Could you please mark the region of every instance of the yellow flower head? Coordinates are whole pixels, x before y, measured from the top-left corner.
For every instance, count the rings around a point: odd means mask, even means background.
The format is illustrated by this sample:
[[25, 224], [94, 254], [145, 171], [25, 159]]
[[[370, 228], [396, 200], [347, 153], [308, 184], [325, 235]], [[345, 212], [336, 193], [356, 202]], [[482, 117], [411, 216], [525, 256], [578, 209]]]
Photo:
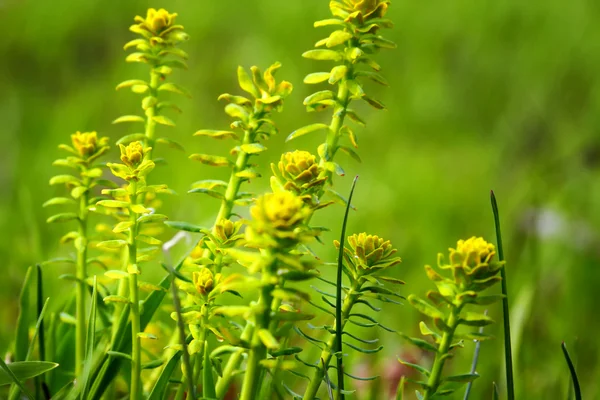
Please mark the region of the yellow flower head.
[[357, 13], [354, 15], [360, 14], [364, 19], [371, 18], [383, 18], [386, 13], [390, 3], [390, 0], [335, 0], [330, 2], [330, 7], [333, 14], [336, 15], [336, 10], [340, 9], [351, 15]]
[[141, 142], [135, 141], [126, 146], [120, 144], [121, 156], [122, 162], [131, 168], [135, 168], [142, 162], [144, 155], [148, 150], [143, 148]]
[[273, 193], [268, 193], [258, 198], [255, 205], [251, 208], [250, 213], [254, 221], [266, 225], [271, 228], [283, 231], [290, 231], [303, 224], [310, 213], [310, 209], [308, 209], [300, 198], [288, 191]]
[[134, 20], [140, 28], [148, 31], [154, 35], [152, 36], [161, 36], [161, 33], [174, 25], [177, 14], [175, 13], [170, 13], [166, 10], [161, 8], [162, 9], [157, 10], [153, 8], [148, 8], [146, 19], [140, 16], [136, 16]]
[[193, 283], [195, 287], [199, 294], [204, 295], [208, 294], [214, 287], [215, 281], [214, 277], [212, 273], [208, 268], [205, 267], [198, 271], [193, 272]]
[[234, 222], [228, 219], [221, 219], [215, 226], [215, 236], [223, 242], [233, 238], [238, 233], [241, 228], [242, 224], [241, 222]]
[[[401, 262], [400, 257], [393, 257], [397, 250], [393, 248], [391, 242], [376, 235], [371, 235], [364, 233], [360, 233], [348, 237], [348, 243], [353, 254], [354, 261], [361, 269], [370, 269], [375, 267], [382, 268], [386, 268], [397, 264]], [[339, 242], [335, 242], [337, 248], [339, 248]]]
[[319, 178], [320, 170], [316, 157], [307, 151], [296, 150], [296, 151], [284, 153], [281, 158], [278, 164], [278, 174], [285, 180], [282, 183], [285, 189], [298, 195], [313, 194], [319, 191], [325, 182], [326, 178]]
[[[75, 134], [71, 135], [72, 144], [82, 157], [88, 157], [95, 154], [98, 149], [103, 143], [99, 143], [96, 132], [86, 132], [82, 133], [78, 131]], [[104, 138], [99, 141], [104, 142]]]
[[456, 263], [464, 263], [466, 267], [474, 268], [482, 264], [488, 264], [493, 256], [495, 255], [495, 248], [493, 244], [486, 242], [482, 237], [472, 237], [466, 240], [459, 240], [457, 243], [456, 249], [450, 249], [450, 258], [453, 264]]

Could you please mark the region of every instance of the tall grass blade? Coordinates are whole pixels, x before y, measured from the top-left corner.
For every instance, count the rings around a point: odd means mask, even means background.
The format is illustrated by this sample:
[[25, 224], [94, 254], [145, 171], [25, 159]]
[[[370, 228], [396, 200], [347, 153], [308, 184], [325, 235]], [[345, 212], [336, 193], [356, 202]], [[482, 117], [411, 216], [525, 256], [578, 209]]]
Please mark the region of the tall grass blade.
[[31, 400], [34, 400], [34, 396], [25, 388], [19, 379], [15, 374], [7, 365], [2, 358], [1, 356], [0, 359], [0, 368], [9, 376], [12, 381], [25, 395], [25, 396]]
[[[204, 348], [203, 373], [203, 397], [209, 399], [213, 398], [217, 398], [212, 365], [210, 358], [210, 354], [208, 350], [208, 341], [205, 341]], [[190, 386], [193, 388], [194, 384], [190, 378]]]
[[[175, 282], [175, 271], [170, 265], [163, 264], [163, 268], [167, 269], [170, 273], [171, 277], [171, 287], [174, 307], [177, 315], [177, 324], [180, 342], [183, 347], [183, 365], [186, 371], [189, 392], [188, 397], [194, 399], [196, 398], [193, 369], [192, 368], [189, 354], [187, 348], [185, 329], [185, 325], [181, 313], [181, 306]], [[206, 395], [206, 391], [211, 389], [203, 388], [204, 392], [204, 397], [216, 397], [216, 394], [209, 396]], [[208, 356], [206, 350], [206, 342], [205, 345], [205, 355]], [[203, 378], [206, 378], [206, 370], [204, 372]], [[213, 381], [212, 388], [214, 392], [214, 383]], [[210, 372], [212, 378], [212, 367]]]
[[19, 313], [17, 321], [16, 333], [15, 337], [16, 342], [15, 347], [15, 361], [23, 361], [25, 360], [29, 345], [29, 341], [30, 305], [30, 286], [32, 283], [32, 267], [29, 267], [27, 271], [19, 299]]
[[[97, 400], [102, 396], [112, 380], [115, 378], [120, 369], [122, 358], [106, 356], [103, 363], [100, 365], [93, 375], [98, 375], [94, 379], [94, 385], [90, 391], [89, 400]], [[111, 347], [111, 350], [126, 353], [130, 352], [131, 344], [131, 336], [125, 333], [131, 331], [131, 326], [128, 320], [129, 313], [128, 306], [126, 306], [121, 316], [119, 327], [114, 337], [117, 338]], [[150, 293], [142, 303], [143, 307], [140, 317], [140, 331], [144, 330], [157, 310], [166, 295], [165, 291], [158, 290]], [[172, 280], [171, 274], [167, 274], [157, 285], [168, 290]], [[182, 267], [185, 257], [183, 257], [173, 270], [177, 271]]]
[[[36, 266], [37, 278], [37, 292], [36, 299], [38, 320], [40, 321], [40, 325], [38, 337], [38, 344], [39, 360], [44, 362], [46, 358], [45, 339], [45, 333], [43, 320], [42, 316], [44, 312], [45, 305], [43, 299], [43, 276], [41, 267], [38, 263]], [[36, 377], [36, 398], [39, 397], [38, 391], [42, 391], [46, 400], [50, 400], [51, 396], [49, 388], [44, 379], [44, 375], [40, 375], [39, 377]]]
[[351, 207], [352, 198], [358, 177], [357, 175], [353, 181], [345, 211], [341, 233], [339, 250], [337, 271], [336, 290], [336, 347], [335, 351], [337, 354], [337, 380], [336, 399], [343, 400], [345, 399], [344, 390], [344, 382], [342, 333], [342, 288], [343, 284], [342, 280], [343, 274], [343, 258], [346, 233], [346, 229], [350, 207]]
[[396, 393], [396, 400], [404, 400], [404, 390], [405, 380], [405, 376], [402, 376], [398, 385]]
[[[503, 309], [504, 341], [507, 388], [507, 392], [508, 400], [514, 400], [514, 385], [513, 368], [512, 351], [510, 331], [509, 306], [507, 289], [506, 266], [503, 266], [501, 270], [501, 276], [502, 280], [501, 285], [504, 297], [502, 301]], [[494, 217], [498, 251], [498, 256], [500, 261], [504, 261], [504, 256], [501, 233], [499, 214], [496, 198], [494, 192], [491, 190], [491, 201]]]
[[[17, 379], [19, 382], [36, 377], [58, 367], [59, 364], [51, 362], [39, 361], [23, 361], [21, 362], [15, 362], [7, 365], [8, 368]], [[0, 386], [8, 385], [14, 382], [13, 376], [4, 369], [0, 369]]]
[[[167, 387], [170, 382], [171, 376], [175, 370], [183, 353], [182, 351], [177, 351], [169, 360], [163, 369], [150, 394], [147, 400], [162, 400], [166, 391]], [[187, 345], [193, 339], [192, 335], [188, 335], [186, 341]]]
[[95, 344], [96, 330], [97, 299], [97, 279], [94, 275], [93, 290], [91, 306], [88, 322], [88, 327], [86, 341], [86, 360], [83, 369], [82, 398], [86, 400], [89, 391], [91, 370]]
[[492, 400], [498, 400], [500, 399], [499, 395], [498, 388], [495, 382], [493, 382], [493, 389], [492, 396]]
[[576, 371], [569, 354], [565, 343], [563, 341], [561, 346], [563, 353], [569, 368], [572, 380], [574, 392], [575, 392], [575, 400], [581, 400], [581, 391], [579, 382]]

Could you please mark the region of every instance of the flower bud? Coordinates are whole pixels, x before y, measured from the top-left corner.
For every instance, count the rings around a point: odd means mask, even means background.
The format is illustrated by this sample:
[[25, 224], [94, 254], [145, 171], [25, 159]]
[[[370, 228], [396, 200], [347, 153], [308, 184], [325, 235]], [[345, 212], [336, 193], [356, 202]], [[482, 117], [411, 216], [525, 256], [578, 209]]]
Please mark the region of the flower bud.
[[130, 143], [127, 147], [121, 144], [120, 143], [121, 157], [122, 162], [131, 168], [135, 168], [142, 162], [145, 152], [142, 145], [139, 141]]
[[86, 132], [82, 133], [78, 131], [75, 134], [71, 135], [72, 144], [82, 157], [88, 157], [96, 153], [98, 146], [98, 140], [96, 132]]
[[[348, 242], [354, 257], [354, 262], [358, 264], [359, 269], [368, 270], [374, 268], [387, 268], [401, 262], [401, 258], [392, 256], [398, 251], [392, 247], [390, 240], [385, 240], [376, 235], [369, 235], [365, 233], [360, 233], [348, 237]], [[339, 241], [333, 242], [339, 249]]]
[[162, 32], [163, 32], [174, 25], [177, 14], [175, 13], [170, 13], [164, 9], [157, 10], [153, 8], [148, 8], [146, 18], [138, 16], [134, 19], [138, 27], [147, 31], [153, 34], [153, 36], [160, 36]]
[[319, 178], [321, 170], [318, 164], [316, 157], [307, 151], [296, 150], [296, 151], [284, 153], [281, 158], [277, 166], [279, 175], [283, 180], [282, 184], [284, 189], [292, 192], [300, 196], [310, 194], [315, 194], [321, 190], [327, 178]]
[[214, 278], [212, 272], [207, 268], [202, 268], [199, 272], [197, 271], [193, 272], [193, 282], [196, 289], [201, 295], [205, 295], [209, 293], [213, 289], [214, 285]]

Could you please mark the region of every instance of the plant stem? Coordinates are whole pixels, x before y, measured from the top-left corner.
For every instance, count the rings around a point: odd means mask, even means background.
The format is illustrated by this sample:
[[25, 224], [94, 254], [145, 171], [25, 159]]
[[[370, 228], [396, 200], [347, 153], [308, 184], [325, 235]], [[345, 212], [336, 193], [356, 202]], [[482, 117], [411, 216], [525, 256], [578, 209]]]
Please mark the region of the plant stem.
[[[336, 334], [330, 334], [328, 341], [320, 356], [321, 363], [315, 370], [309, 384], [304, 393], [303, 400], [310, 400], [314, 399], [317, 393], [328, 367], [337, 346]], [[355, 282], [345, 296], [342, 308], [342, 312], [341, 331], [344, 328], [354, 304], [356, 293], [360, 290], [361, 284]], [[334, 322], [334, 327], [337, 326], [337, 321]]]
[[[507, 394], [508, 400], [514, 400], [514, 381], [513, 372], [512, 349], [510, 331], [510, 325], [507, 283], [506, 270], [505, 265], [500, 270], [502, 280], [501, 285], [504, 297], [502, 301], [503, 311], [504, 339], [507, 388]], [[498, 255], [500, 263], [504, 261], [504, 256], [498, 208], [494, 192], [491, 190], [491, 200], [494, 217], [498, 249]]]
[[462, 307], [462, 304], [457, 306], [452, 306], [451, 311], [447, 320], [446, 323], [449, 329], [443, 333], [442, 337], [427, 384], [428, 386], [423, 397], [423, 400], [428, 400], [434, 396], [442, 380], [442, 373], [445, 362], [447, 358], [456, 328], [458, 325], [458, 316]]
[[276, 261], [272, 261], [270, 265], [266, 266], [262, 274], [262, 280], [263, 285], [261, 289], [259, 299], [255, 309], [254, 320], [254, 331], [251, 342], [246, 371], [243, 382], [240, 400], [252, 400], [256, 398], [256, 393], [257, 381], [261, 371], [260, 361], [266, 358], [267, 350], [259, 335], [260, 329], [268, 329], [270, 324], [271, 306], [273, 299], [272, 292], [274, 288], [273, 282], [276, 278], [273, 273], [276, 266]]
[[[79, 199], [79, 231], [80, 243], [77, 247], [77, 258], [76, 275], [78, 279], [76, 287], [76, 340], [75, 371], [76, 377], [81, 374], [85, 357], [85, 345], [87, 328], [86, 327], [86, 316], [85, 307], [86, 297], [87, 259], [87, 252], [88, 208], [89, 193], [87, 189]], [[90, 183], [90, 178], [84, 178], [83, 184], [86, 188]]]
[[[129, 277], [130, 313], [131, 320], [132, 350], [130, 399], [135, 400], [139, 399], [141, 386], [141, 340], [138, 334], [140, 333], [140, 321], [139, 298], [138, 285], [137, 252], [136, 239], [138, 227], [137, 224], [137, 216], [134, 212], [130, 210], [130, 215], [131, 221], [135, 224], [130, 228], [128, 245], [129, 255], [128, 267]], [[133, 199], [137, 190], [137, 184], [133, 180], [130, 184], [131, 191], [130, 195]]]
[[[154, 148], [154, 135], [155, 131], [156, 123], [153, 118], [156, 116], [156, 105], [153, 105], [145, 110], [145, 114], [147, 119], [146, 124], [145, 130], [146, 142], [147, 147]], [[150, 76], [149, 95], [157, 99], [157, 91], [160, 80], [160, 75], [152, 70]], [[152, 160], [152, 150], [146, 154], [146, 159]]]

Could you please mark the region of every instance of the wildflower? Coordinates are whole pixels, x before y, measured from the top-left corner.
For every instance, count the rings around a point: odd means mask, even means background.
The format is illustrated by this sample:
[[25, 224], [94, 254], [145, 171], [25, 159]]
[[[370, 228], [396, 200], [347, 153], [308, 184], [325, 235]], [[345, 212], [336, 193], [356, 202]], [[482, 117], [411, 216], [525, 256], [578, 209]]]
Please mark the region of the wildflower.
[[285, 189], [294, 193], [300, 196], [310, 194], [310, 195], [318, 193], [322, 189], [327, 177], [319, 178], [321, 170], [318, 164], [316, 157], [309, 152], [296, 150], [296, 151], [284, 153], [281, 157], [276, 170], [274, 164], [272, 167], [275, 175]]
[[[376, 235], [371, 235], [364, 233], [360, 233], [348, 237], [348, 241], [355, 264], [363, 270], [368, 270], [374, 268], [380, 269], [389, 267], [397, 264], [401, 262], [401, 258], [393, 256], [398, 251], [392, 247], [390, 240], [385, 240]], [[339, 241], [334, 241], [335, 246], [339, 249]]]
[[203, 268], [199, 271], [193, 272], [193, 282], [195, 287], [198, 292], [203, 296], [207, 294], [213, 289], [215, 281], [214, 282], [214, 277], [209, 268]]
[[162, 9], [157, 10], [153, 8], [148, 8], [146, 18], [137, 15], [134, 20], [139, 28], [147, 31], [153, 34], [153, 36], [161, 36], [162, 33], [174, 25], [177, 14], [175, 13], [170, 13], [166, 10], [161, 8]]
[[127, 147], [121, 144], [120, 143], [121, 157], [122, 162], [131, 168], [136, 168], [142, 161], [145, 153], [147, 153], [149, 149], [143, 149], [142, 144], [138, 141], [130, 143]]

